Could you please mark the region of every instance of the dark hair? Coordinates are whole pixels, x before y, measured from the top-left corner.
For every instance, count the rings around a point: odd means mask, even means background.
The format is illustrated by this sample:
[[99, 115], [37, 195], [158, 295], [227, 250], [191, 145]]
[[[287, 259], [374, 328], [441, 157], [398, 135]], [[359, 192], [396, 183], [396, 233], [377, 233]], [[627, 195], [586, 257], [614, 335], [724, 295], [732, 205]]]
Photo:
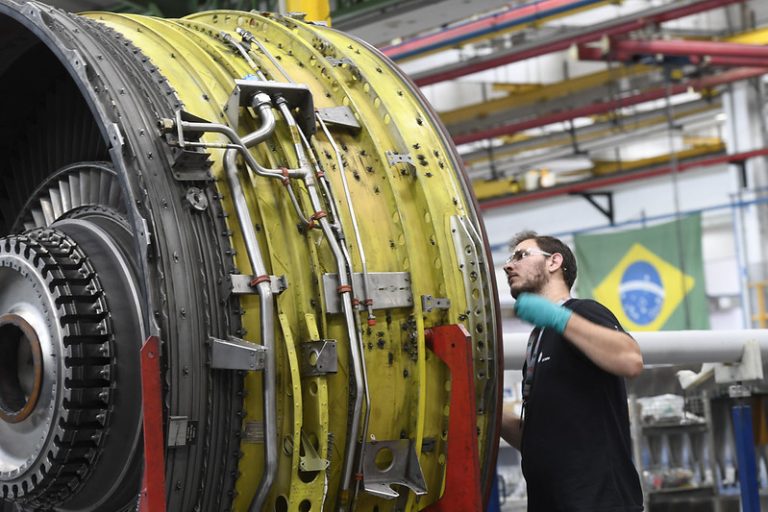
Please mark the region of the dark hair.
[[564, 280], [569, 289], [572, 288], [577, 276], [577, 266], [575, 257], [569, 247], [559, 239], [549, 236], [543, 236], [539, 235], [534, 231], [523, 231], [516, 234], [509, 244], [513, 250], [517, 245], [526, 240], [534, 240], [539, 248], [544, 251], [550, 253], [561, 253], [563, 260], [562, 269]]

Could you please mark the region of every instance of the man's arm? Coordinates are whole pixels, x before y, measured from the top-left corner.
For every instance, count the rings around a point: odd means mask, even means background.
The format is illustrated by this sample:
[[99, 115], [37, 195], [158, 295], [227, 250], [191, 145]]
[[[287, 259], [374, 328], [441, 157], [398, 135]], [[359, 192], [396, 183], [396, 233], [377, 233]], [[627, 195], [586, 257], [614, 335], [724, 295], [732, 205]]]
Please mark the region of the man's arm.
[[599, 367], [608, 372], [619, 376], [631, 378], [637, 377], [643, 371], [643, 358], [637, 342], [626, 333], [594, 323], [575, 313], [570, 316], [563, 333], [564, 337], [576, 346], [594, 363]]
[[502, 414], [500, 434], [503, 439], [512, 446], [520, 451], [521, 446], [522, 430], [521, 419], [512, 411], [512, 407], [508, 406], [503, 409]]
[[561, 334], [578, 348], [595, 364], [607, 372], [623, 377], [633, 378], [640, 374], [643, 368], [642, 354], [636, 342], [626, 333], [597, 324], [575, 313], [569, 309], [555, 304], [540, 296], [522, 292], [515, 304], [515, 310], [518, 317], [540, 327], [546, 327], [554, 329]]

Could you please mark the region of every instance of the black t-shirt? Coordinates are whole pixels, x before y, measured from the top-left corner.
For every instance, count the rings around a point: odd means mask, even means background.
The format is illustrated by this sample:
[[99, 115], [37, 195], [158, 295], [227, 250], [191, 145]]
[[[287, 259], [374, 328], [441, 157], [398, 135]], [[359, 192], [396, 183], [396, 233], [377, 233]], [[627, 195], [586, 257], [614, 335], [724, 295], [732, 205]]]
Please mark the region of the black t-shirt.
[[[631, 458], [632, 454], [626, 391], [624, 380], [601, 369], [565, 338], [551, 329], [544, 329], [530, 394], [525, 406], [521, 451], [523, 472], [528, 485], [528, 512], [633, 512], [643, 510], [643, 499], [639, 479]], [[613, 314], [606, 308], [595, 301], [572, 299], [563, 305], [594, 323], [623, 331]]]

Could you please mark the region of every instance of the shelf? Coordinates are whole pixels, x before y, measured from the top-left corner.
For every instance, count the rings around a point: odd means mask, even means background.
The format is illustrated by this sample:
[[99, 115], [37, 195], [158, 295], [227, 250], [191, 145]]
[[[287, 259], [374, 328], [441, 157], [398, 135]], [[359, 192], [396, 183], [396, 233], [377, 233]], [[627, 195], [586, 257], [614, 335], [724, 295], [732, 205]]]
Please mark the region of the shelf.
[[664, 488], [656, 490], [651, 490], [647, 493], [650, 495], [661, 495], [684, 494], [697, 494], [706, 492], [713, 494], [715, 490], [712, 485], [703, 485], [701, 486], [682, 487], [670, 488]]
[[642, 432], [648, 434], [659, 434], [679, 432], [683, 431], [688, 432], [706, 432], [709, 426], [705, 423], [697, 422], [695, 423], [665, 424], [649, 425], [641, 425]]

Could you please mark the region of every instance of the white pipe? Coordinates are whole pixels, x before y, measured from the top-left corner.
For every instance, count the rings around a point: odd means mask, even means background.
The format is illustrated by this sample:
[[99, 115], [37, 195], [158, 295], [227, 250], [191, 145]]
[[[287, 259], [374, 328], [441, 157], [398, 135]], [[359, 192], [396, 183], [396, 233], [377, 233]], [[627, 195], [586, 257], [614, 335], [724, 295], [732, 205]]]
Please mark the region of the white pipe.
[[[678, 331], [634, 332], [630, 333], [640, 346], [645, 365], [676, 364], [728, 363], [740, 361], [746, 341], [755, 340], [760, 344], [762, 353], [768, 358], [768, 329], [755, 329], [751, 330], [733, 330], [711, 331], [696, 330]], [[518, 370], [522, 368], [529, 333], [505, 333], [503, 338], [504, 344], [504, 370]]]

